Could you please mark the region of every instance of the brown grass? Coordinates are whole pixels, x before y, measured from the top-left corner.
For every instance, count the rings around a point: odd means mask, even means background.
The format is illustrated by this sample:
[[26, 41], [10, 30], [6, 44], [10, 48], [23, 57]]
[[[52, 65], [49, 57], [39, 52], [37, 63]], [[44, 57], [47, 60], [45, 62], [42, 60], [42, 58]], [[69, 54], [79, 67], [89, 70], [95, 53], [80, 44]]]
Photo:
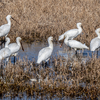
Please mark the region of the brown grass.
[[[10, 39], [14, 40], [15, 38], [15, 37], [19, 36], [23, 37], [24, 40], [26, 40], [26, 42], [37, 40], [41, 41], [46, 39], [47, 41], [48, 36], [54, 36], [55, 40], [58, 40], [58, 36], [62, 34], [66, 31], [73, 28], [76, 28], [76, 24], [77, 22], [81, 22], [86, 32], [86, 34], [78, 36], [77, 39], [78, 40], [84, 43], [85, 42], [89, 47], [89, 44], [92, 38], [96, 37], [95, 30], [96, 29], [100, 27], [100, 19], [99, 21], [100, 15], [100, 4], [99, 0], [62, 0], [64, 1], [58, 0], [17, 0], [18, 1], [12, 0], [1, 0], [0, 5], [0, 25], [1, 25], [7, 22], [6, 21], [5, 17], [9, 14], [10, 14], [22, 25], [19, 25], [15, 22], [12, 19], [12, 25], [11, 30], [9, 34], [9, 37], [13, 37]], [[30, 37], [30, 41], [29, 39]]]
[[[68, 96], [73, 98], [74, 97], [82, 96], [86, 98], [90, 98], [93, 99], [98, 98], [98, 95], [100, 95], [100, 63], [100, 59], [96, 59], [96, 58], [88, 60], [86, 63], [82, 63], [81, 61], [81, 57], [78, 57], [78, 59], [73, 58], [72, 60], [70, 59], [67, 61], [63, 58], [60, 57], [56, 59], [54, 57], [50, 63], [54, 67], [50, 69], [48, 65], [46, 68], [40, 65], [37, 66], [35, 60], [31, 61], [33, 62], [26, 60], [28, 59], [23, 59], [23, 61], [20, 59], [17, 61], [15, 65], [11, 64], [11, 62], [10, 61], [4, 69], [1, 69], [0, 67], [0, 73], [2, 77], [2, 79], [0, 79], [0, 95], [6, 94], [5, 96], [18, 96], [18, 94], [22, 95], [25, 91], [27, 95], [27, 96], [34, 95], [35, 92], [37, 98], [40, 94], [42, 96], [47, 94], [48, 92], [52, 98], [53, 95], [55, 95], [59, 97]], [[30, 78], [31, 79], [34, 78], [38, 80], [35, 82], [30, 82]], [[68, 63], [66, 65], [65, 62], [67, 62]], [[39, 83], [39, 79], [41, 79], [41, 80]], [[10, 94], [8, 95], [7, 95], [8, 92]], [[41, 75], [41, 78], [40, 77]]]

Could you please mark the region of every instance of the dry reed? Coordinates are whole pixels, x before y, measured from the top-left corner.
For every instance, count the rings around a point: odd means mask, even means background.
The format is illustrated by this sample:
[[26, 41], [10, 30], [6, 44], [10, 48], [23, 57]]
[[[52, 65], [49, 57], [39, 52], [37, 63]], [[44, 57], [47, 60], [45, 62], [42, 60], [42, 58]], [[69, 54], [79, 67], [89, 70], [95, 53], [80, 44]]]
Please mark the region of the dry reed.
[[[65, 64], [66, 60], [64, 58], [58, 57], [60, 58], [53, 58], [51, 62], [50, 60], [50, 65], [51, 63], [53, 67], [51, 68], [50, 69], [48, 65], [46, 68], [41, 65], [39, 65], [37, 66], [35, 61], [31, 61], [24, 59], [23, 60], [19, 59], [14, 66], [9, 60], [9, 62], [6, 67], [2, 69], [0, 68], [1, 75], [2, 77], [0, 80], [0, 95], [2, 95], [6, 94], [5, 97], [8, 96], [7, 92], [8, 94], [9, 92], [9, 96], [18, 96], [19, 92], [23, 94], [25, 91], [27, 95], [30, 96], [34, 95], [35, 92], [37, 97], [41, 94], [42, 96], [47, 94], [48, 92], [52, 98], [54, 94], [59, 97], [65, 96], [74, 97], [82, 96], [84, 97], [93, 99], [98, 98], [98, 95], [100, 95], [100, 63], [100, 59], [92, 58], [88, 58], [91, 59], [84, 63], [81, 62], [81, 57], [76, 58], [76, 61], [75, 58], [71, 59], [68, 59], [67, 64]], [[30, 79], [35, 79], [38, 81], [31, 82]]]
[[12, 25], [11, 30], [8, 36], [13, 40], [15, 39], [15, 37], [19, 36], [23, 37], [24, 41], [25, 39], [27, 43], [28, 42], [36, 40], [42, 41], [47, 40], [48, 36], [54, 36], [54, 37], [56, 41], [58, 40], [58, 36], [62, 34], [66, 31], [73, 28], [76, 28], [76, 24], [77, 22], [81, 22], [83, 26], [86, 33], [77, 37], [77, 40], [82, 41], [80, 42], [86, 43], [89, 47], [90, 40], [96, 36], [95, 32], [95, 28], [96, 29], [100, 27], [99, 15], [100, 17], [100, 4], [99, 0], [62, 0], [64, 1], [58, 0], [35, 0], [16, 0], [18, 1], [12, 0], [1, 0], [0, 3], [0, 25], [1, 25], [7, 22], [6, 21], [5, 17], [9, 14], [10, 14], [21, 24], [19, 25], [15, 22], [12, 19]]

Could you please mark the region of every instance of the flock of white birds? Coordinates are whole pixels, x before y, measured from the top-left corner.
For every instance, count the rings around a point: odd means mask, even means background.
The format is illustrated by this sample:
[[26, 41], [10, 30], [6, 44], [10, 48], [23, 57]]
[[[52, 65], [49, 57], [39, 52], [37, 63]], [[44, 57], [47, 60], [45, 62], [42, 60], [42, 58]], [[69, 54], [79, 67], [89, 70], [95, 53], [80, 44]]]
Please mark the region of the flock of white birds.
[[[21, 38], [19, 37], [16, 38], [16, 43], [13, 43], [9, 44], [10, 42], [10, 38], [7, 37], [8, 34], [10, 30], [11, 26], [11, 22], [10, 18], [11, 18], [17, 22], [11, 15], [8, 15], [6, 18], [8, 23], [1, 26], [0, 27], [0, 37], [5, 37], [6, 41], [4, 48], [3, 47], [0, 51], [0, 62], [2, 59], [6, 59], [7, 62], [10, 56], [14, 56], [14, 62], [15, 60], [15, 56], [18, 54], [18, 50], [19, 52], [21, 45], [22, 47]], [[63, 34], [59, 36], [59, 41], [63, 40], [62, 41], [61, 46], [63, 45], [63, 42], [68, 46], [75, 49], [76, 52], [77, 50], [78, 49], [89, 49], [89, 47], [88, 47], [84, 44], [83, 44], [80, 42], [76, 40], [72, 40], [80, 34], [82, 33], [83, 27], [82, 29], [82, 25], [81, 23], [77, 23], [77, 29], [73, 29], [69, 30]], [[48, 39], [48, 42], [49, 46], [44, 48], [39, 51], [37, 62], [39, 64], [43, 61], [47, 62], [50, 58], [51, 55], [53, 51], [53, 38], [51, 35]], [[95, 38], [91, 40], [90, 45], [90, 49], [91, 51], [95, 51], [98, 47], [99, 49], [100, 43], [100, 28], [96, 29], [95, 31], [98, 37]]]

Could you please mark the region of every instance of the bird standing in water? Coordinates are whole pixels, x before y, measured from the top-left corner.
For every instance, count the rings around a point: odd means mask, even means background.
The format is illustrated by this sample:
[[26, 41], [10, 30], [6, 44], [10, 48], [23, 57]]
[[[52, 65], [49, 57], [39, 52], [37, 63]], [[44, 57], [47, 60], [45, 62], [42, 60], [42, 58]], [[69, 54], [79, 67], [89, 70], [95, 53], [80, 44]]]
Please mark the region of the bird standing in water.
[[47, 65], [47, 62], [50, 58], [51, 55], [53, 51], [53, 44], [52, 40], [53, 42], [53, 37], [51, 35], [48, 39], [48, 42], [49, 46], [44, 48], [39, 51], [37, 62], [39, 64], [43, 61], [45, 61]]

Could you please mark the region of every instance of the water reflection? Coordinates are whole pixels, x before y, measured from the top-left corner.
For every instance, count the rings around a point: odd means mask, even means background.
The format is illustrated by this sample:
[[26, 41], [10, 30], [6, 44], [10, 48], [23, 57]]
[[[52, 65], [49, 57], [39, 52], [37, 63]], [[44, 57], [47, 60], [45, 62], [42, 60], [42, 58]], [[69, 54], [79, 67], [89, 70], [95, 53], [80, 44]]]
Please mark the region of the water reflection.
[[[45, 43], [38, 43], [34, 42], [31, 44], [23, 43], [23, 44], [25, 51], [20, 50], [18, 55], [21, 59], [25, 57], [27, 57], [28, 60], [32, 60], [33, 59], [37, 60], [38, 52], [43, 48], [49, 45]], [[54, 42], [54, 47], [52, 55], [54, 57], [61, 56], [65, 58], [66, 58], [66, 60], [69, 58], [73, 58], [74, 55], [75, 57], [75, 51], [73, 49], [69, 50], [69, 49], [65, 44], [61, 49], [59, 45], [60, 44], [55, 44]], [[77, 50], [78, 54], [82, 54], [83, 58], [82, 56], [83, 60], [88, 60], [87, 57], [88, 56], [92, 57], [92, 55], [91, 51], [87, 50], [78, 50], [78, 52]], [[94, 54], [96, 53], [95, 51]], [[13, 57], [12, 60], [13, 62]]]
[[[26, 57], [30, 60], [34, 59], [33, 58], [37, 60], [37, 57], [40, 50], [45, 47], [49, 45], [48, 44], [42, 43], [33, 43], [31, 44], [23, 43], [23, 46], [25, 50], [24, 53], [21, 49], [19, 52], [18, 56], [22, 58], [26, 56], [28, 56]], [[57, 52], [59, 51], [63, 51], [63, 48], [60, 48], [58, 44], [54, 44], [54, 49], [52, 55], [53, 56], [55, 56], [53, 57], [57, 56]]]
[[[20, 50], [17, 57], [23, 59], [23, 58], [27, 58], [27, 59], [32, 61], [34, 58], [37, 62], [37, 57], [40, 50], [43, 48], [48, 46], [48, 43], [35, 42], [31, 43], [33, 44], [23, 43], [23, 46], [25, 50], [23, 52], [21, 48]], [[63, 57], [67, 60], [69, 59], [67, 58], [71, 58], [75, 57], [75, 53], [74, 49], [70, 49], [69, 51], [69, 47], [68, 47], [64, 44], [62, 48], [60, 48], [59, 43], [55, 44], [57, 43], [54, 43], [54, 47], [52, 55], [54, 57], [62, 56]], [[92, 52], [89, 50], [77, 50], [77, 53], [82, 55], [82, 61], [86, 61], [85, 62], [89, 59], [89, 56], [91, 58], [97, 56], [99, 59], [100, 54], [98, 51], [98, 56], [96, 55], [97, 53], [97, 51], [94, 51], [92, 55]], [[11, 62], [14, 63], [14, 57], [11, 57]], [[17, 61], [17, 58], [16, 59]]]

